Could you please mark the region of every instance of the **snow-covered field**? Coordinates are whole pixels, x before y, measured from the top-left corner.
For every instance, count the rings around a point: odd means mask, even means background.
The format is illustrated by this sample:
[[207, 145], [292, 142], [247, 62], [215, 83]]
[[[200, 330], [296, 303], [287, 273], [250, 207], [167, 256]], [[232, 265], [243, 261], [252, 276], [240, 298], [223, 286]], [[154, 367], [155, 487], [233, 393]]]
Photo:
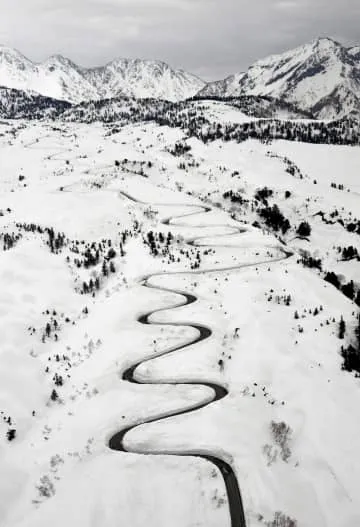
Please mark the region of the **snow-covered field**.
[[[172, 153], [175, 143], [183, 140], [181, 131], [151, 124], [126, 126], [118, 133], [108, 133], [112, 126], [26, 122], [0, 123], [0, 241], [6, 248], [0, 259], [0, 525], [6, 527], [37, 527], [71, 525], [82, 527], [144, 526], [203, 527], [231, 525], [224, 482], [217, 468], [196, 454], [213, 455], [232, 465], [242, 494], [247, 526], [352, 527], [360, 524], [360, 459], [358, 455], [360, 382], [353, 374], [341, 370], [340, 345], [351, 342], [358, 307], [328, 282], [318, 270], [306, 268], [297, 262], [305, 253], [322, 260], [323, 271], [337, 272], [345, 281], [360, 282], [359, 260], [343, 261], [337, 247], [360, 247], [359, 235], [344, 228], [360, 214], [359, 148], [280, 142], [265, 145], [255, 141], [204, 144], [194, 139], [187, 140], [190, 149], [179, 157]], [[273, 191], [268, 203], [276, 203], [292, 227], [282, 236], [269, 231], [256, 213], [253, 194], [264, 186]], [[201, 382], [226, 386], [228, 396], [203, 408], [130, 430], [123, 442], [129, 453], [110, 451], [108, 441], [117, 432], [147, 420], [200, 406], [212, 400], [213, 392]], [[196, 339], [197, 331], [190, 325], [201, 325], [213, 330], [209, 339], [160, 357], [167, 350]], [[127, 367], [153, 357], [136, 368], [135, 378], [146, 384], [132, 384], [121, 379]], [[308, 240], [297, 236], [296, 228], [304, 220], [313, 228]], [[178, 308], [184, 298], [172, 291], [185, 292], [198, 298], [193, 304]], [[226, 109], [222, 119], [241, 123], [242, 113]], [[151, 317], [152, 325], [140, 325], [138, 316], [163, 308]], [[344, 342], [337, 337], [341, 315], [347, 324]], [[223, 195], [230, 190], [243, 198], [242, 206]], [[143, 287], [143, 278], [158, 273], [148, 281], [154, 288]], [[212, 117], [221, 119], [221, 110], [214, 104]], [[289, 160], [296, 166], [295, 174], [286, 171]], [[86, 243], [96, 259], [94, 263], [86, 253]]]

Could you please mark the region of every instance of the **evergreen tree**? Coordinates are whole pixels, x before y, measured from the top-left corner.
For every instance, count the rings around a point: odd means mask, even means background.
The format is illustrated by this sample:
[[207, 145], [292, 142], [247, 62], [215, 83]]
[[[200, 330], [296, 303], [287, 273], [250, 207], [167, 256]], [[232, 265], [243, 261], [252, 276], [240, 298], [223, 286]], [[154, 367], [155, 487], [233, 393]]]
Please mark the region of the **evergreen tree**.
[[346, 329], [346, 325], [344, 320], [342, 316], [341, 317], [339, 325], [339, 330], [338, 335], [339, 339], [344, 339]]

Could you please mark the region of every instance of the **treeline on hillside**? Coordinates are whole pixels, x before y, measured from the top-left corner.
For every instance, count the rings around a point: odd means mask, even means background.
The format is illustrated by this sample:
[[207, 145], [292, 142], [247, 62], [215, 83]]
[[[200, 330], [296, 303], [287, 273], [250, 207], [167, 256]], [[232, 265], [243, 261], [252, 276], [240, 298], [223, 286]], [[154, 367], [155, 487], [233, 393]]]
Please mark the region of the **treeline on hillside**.
[[[205, 143], [217, 140], [242, 142], [252, 138], [265, 142], [280, 139], [292, 141], [338, 145], [360, 145], [359, 121], [354, 118], [344, 118], [333, 122], [269, 119], [263, 118], [247, 122], [222, 124], [218, 122], [210, 122], [206, 113], [206, 100], [195, 101], [191, 100], [174, 103], [167, 101], [152, 99], [137, 99], [125, 97], [120, 98], [87, 102], [72, 106], [68, 103], [13, 90], [0, 88], [0, 117], [38, 119], [42, 118], [59, 119], [69, 122], [81, 122], [90, 123], [98, 121], [111, 125], [109, 133], [117, 133], [125, 124], [153, 122], [159, 125], [182, 129], [187, 137], [196, 137]], [[250, 115], [256, 114], [264, 117], [271, 103], [272, 113], [277, 104], [280, 108], [285, 104], [267, 100], [267, 107], [263, 99], [248, 96], [236, 99], [236, 102], [231, 102]]]
[[199, 133], [194, 134], [205, 143], [217, 140], [242, 142], [251, 139], [257, 139], [264, 142], [268, 142], [281, 139], [291, 141], [320, 144], [345, 145], [358, 145], [360, 141], [359, 132], [359, 122], [354, 119], [343, 119], [331, 122], [315, 121], [283, 121], [276, 119], [274, 120], [260, 120], [236, 124], [229, 124], [223, 125], [219, 123], [214, 123], [206, 129], [202, 127]]
[[6, 119], [22, 119], [37, 120], [45, 118], [54, 118], [60, 115], [66, 110], [72, 107], [71, 103], [36, 94], [29, 93], [14, 89], [2, 87], [0, 85], [0, 117]]
[[292, 115], [293, 118], [301, 118], [314, 119], [314, 117], [310, 111], [301, 110], [295, 105], [285, 101], [268, 96], [262, 96], [248, 95], [224, 97], [214, 95], [204, 97], [200, 96], [196, 96], [188, 100], [204, 102], [205, 105], [207, 100], [225, 103], [238, 109], [247, 115], [257, 118], [274, 118], [280, 112], [287, 112]]
[[113, 101], [109, 100], [80, 105], [65, 113], [66, 120], [84, 120], [89, 123], [100, 119], [108, 124], [115, 121], [120, 121], [118, 127], [113, 128], [112, 133], [119, 132], [121, 124], [128, 124], [132, 122], [154, 122], [161, 126], [165, 126], [182, 129], [188, 137], [196, 137], [204, 143], [212, 142], [217, 140], [243, 142], [249, 139], [256, 139], [266, 142], [279, 139], [319, 144], [348, 145], [356, 145], [360, 143], [359, 122], [355, 119], [343, 119], [331, 122], [317, 121], [301, 121], [273, 119], [261, 119], [247, 122], [222, 124], [218, 122], [211, 123], [205, 115], [206, 105], [195, 107], [186, 102], [174, 103], [149, 99], [139, 101], [129, 100], [125, 105], [124, 100], [120, 106]]

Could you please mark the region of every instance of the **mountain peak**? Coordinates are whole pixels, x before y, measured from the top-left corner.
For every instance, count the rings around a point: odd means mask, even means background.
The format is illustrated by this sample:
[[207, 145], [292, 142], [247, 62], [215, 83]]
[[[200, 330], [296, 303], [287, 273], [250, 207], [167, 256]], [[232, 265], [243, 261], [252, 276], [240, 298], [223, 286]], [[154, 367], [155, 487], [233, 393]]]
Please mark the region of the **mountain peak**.
[[334, 39], [327, 37], [321, 37], [309, 43], [278, 55], [272, 55], [253, 64], [245, 74], [239, 74], [232, 77], [235, 81], [227, 79], [222, 82], [210, 83], [200, 92], [201, 96], [213, 95], [228, 96], [238, 96], [249, 95], [273, 97], [294, 105], [303, 110], [309, 111], [319, 118], [334, 118], [341, 117], [352, 111], [360, 111], [360, 48], [347, 49]]
[[30, 63], [32, 62], [19, 51], [17, 49], [13, 48], [0, 44], [0, 58], [2, 58], [2, 60], [18, 60]]
[[342, 46], [339, 42], [332, 38], [324, 36], [325, 37], [319, 37], [315, 39], [312, 43], [314, 47], [328, 48], [329, 49], [338, 47], [342, 47]]
[[48, 67], [53, 67], [67, 68], [71, 68], [77, 71], [79, 71], [80, 68], [74, 63], [69, 59], [65, 57], [60, 54], [54, 54], [49, 57], [44, 61], [40, 64], [43, 66]]

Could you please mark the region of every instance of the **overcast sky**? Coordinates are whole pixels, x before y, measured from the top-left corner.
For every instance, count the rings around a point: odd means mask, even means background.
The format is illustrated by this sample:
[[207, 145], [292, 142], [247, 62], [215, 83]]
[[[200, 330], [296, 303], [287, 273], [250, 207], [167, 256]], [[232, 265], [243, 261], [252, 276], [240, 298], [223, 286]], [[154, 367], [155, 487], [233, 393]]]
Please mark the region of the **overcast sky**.
[[320, 36], [330, 36], [346, 44], [360, 44], [360, 0], [1, 0], [0, 43], [17, 48], [30, 59], [40, 61], [55, 53], [60, 53], [85, 66], [101, 65], [116, 57], [160, 59], [175, 67], [181, 67], [208, 80], [222, 78], [229, 74], [246, 69], [256, 59], [291, 48]]

